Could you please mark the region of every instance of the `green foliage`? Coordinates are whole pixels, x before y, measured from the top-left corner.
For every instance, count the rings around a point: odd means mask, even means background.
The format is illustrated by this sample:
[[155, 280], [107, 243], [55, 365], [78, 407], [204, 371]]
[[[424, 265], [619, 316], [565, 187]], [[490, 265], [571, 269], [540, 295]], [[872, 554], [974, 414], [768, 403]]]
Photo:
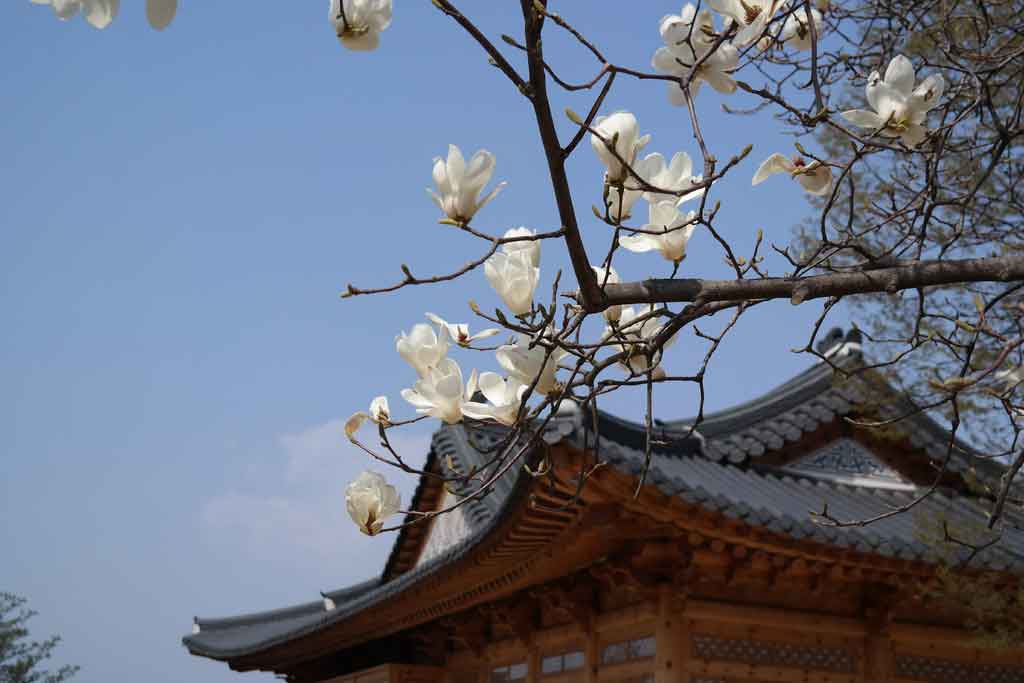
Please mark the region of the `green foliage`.
[[76, 666], [64, 666], [55, 671], [48, 671], [40, 668], [41, 663], [50, 658], [54, 649], [60, 641], [60, 636], [53, 636], [43, 641], [29, 640], [29, 631], [25, 623], [37, 613], [24, 608], [26, 600], [10, 593], [0, 592], [0, 683], [60, 683], [70, 678], [80, 669]]

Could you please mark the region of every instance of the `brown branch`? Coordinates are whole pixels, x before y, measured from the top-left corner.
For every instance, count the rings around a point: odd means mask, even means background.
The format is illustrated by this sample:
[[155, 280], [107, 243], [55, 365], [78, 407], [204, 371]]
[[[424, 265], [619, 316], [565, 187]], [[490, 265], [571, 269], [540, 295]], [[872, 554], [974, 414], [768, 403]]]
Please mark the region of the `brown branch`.
[[894, 292], [906, 289], [973, 282], [1024, 280], [1024, 256], [1004, 256], [988, 258], [919, 262], [885, 268], [850, 272], [839, 272], [800, 278], [769, 278], [744, 280], [654, 279], [638, 282], [606, 285], [604, 306], [640, 303], [701, 302], [738, 301], [789, 298], [794, 305], [811, 299], [877, 292]]
[[529, 72], [529, 90], [537, 124], [548, 165], [560, 220], [565, 233], [564, 237], [577, 281], [580, 287], [578, 301], [586, 311], [603, 309], [603, 295], [589, 261], [579, 230], [561, 147], [555, 126], [547, 93], [541, 37], [544, 17], [535, 11], [533, 0], [521, 0], [522, 12], [524, 19]]

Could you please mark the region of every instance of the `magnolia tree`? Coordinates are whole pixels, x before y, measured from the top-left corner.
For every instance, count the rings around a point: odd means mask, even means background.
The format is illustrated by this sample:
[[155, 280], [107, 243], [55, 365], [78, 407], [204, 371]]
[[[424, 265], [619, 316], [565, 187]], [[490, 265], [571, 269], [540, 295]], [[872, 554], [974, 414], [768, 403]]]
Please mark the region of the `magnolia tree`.
[[[692, 431], [702, 424], [705, 372], [726, 334], [753, 307], [801, 305], [818, 298], [823, 308], [801, 351], [834, 362], [816, 349], [819, 332], [841, 302], [853, 303], [872, 344], [872, 364], [837, 372], [885, 372], [906, 388], [912, 409], [881, 427], [927, 410], [952, 426], [947, 461], [958, 436], [978, 437], [978, 456], [1010, 463], [1007, 475], [989, 486], [992, 529], [1004, 523], [1012, 480], [1024, 460], [1020, 447], [1023, 283], [1020, 188], [1024, 62], [1024, 0], [951, 3], [946, 0], [708, 0], [683, 6], [679, 14], [650, 18], [651, 64], [619, 64], [611, 47], [595, 44], [544, 0], [520, 0], [523, 22], [512, 35], [488, 36], [453, 1], [431, 0], [529, 104], [550, 177], [558, 229], [543, 231], [517, 226], [495, 235], [479, 227], [477, 217], [500, 193], [494, 154], [480, 149], [467, 158], [456, 144], [434, 161], [430, 193], [443, 225], [476, 239], [480, 249], [458, 271], [416, 276], [403, 265], [401, 280], [370, 287], [348, 285], [343, 297], [372, 295], [451, 281], [481, 269], [505, 307], [489, 312], [472, 303], [473, 323], [454, 323], [430, 312], [395, 339], [397, 354], [411, 366], [410, 387], [400, 392], [407, 409], [394, 411], [384, 395], [346, 421], [345, 435], [382, 468], [439, 478], [457, 494], [451, 507], [435, 513], [409, 513], [406, 523], [417, 523], [487, 493], [494, 481], [515, 466], [543, 477], [543, 463], [525, 461], [552, 417], [569, 407], [593, 417], [603, 396], [616, 391], [637, 391], [646, 404], [647, 452], [672, 445], [653, 431], [653, 386], [662, 383], [689, 383], [700, 400]], [[791, 241], [781, 228], [767, 239], [759, 232], [750, 253], [741, 253], [717, 227], [718, 193], [788, 178], [805, 190], [814, 215]], [[419, 472], [392, 445], [392, 430], [423, 420], [503, 427], [485, 465], [474, 472]], [[779, 126], [801, 138], [792, 154], [778, 149], [762, 160], [753, 176], [738, 171], [751, 146], [725, 156], [703, 135], [696, 97], [718, 99], [725, 115], [774, 115]], [[696, 154], [649, 152], [650, 138], [634, 114], [609, 106], [615, 85], [626, 78], [647, 81], [690, 122]], [[343, 48], [386, 51], [392, 0], [331, 0], [328, 19]], [[380, 472], [366, 472], [347, 488], [348, 511], [363, 533], [378, 534], [401, 506], [398, 494]], [[594, 68], [586, 83], [568, 83], [545, 55], [543, 36], [552, 30], [567, 34]], [[689, 240], [699, 232], [715, 243], [733, 275], [727, 280], [700, 279], [702, 265], [685, 262]], [[666, 373], [661, 359], [684, 330], [707, 347], [701, 363], [686, 375]], [[63, 19], [81, 8], [92, 25], [102, 28], [117, 12], [117, 0], [31, 0], [52, 6]], [[649, 279], [624, 282], [614, 268], [623, 251], [636, 252], [649, 262]], [[574, 154], [596, 154], [604, 174], [570, 183], [565, 163]], [[554, 113], [551, 95], [558, 90], [592, 95], [587, 111]], [[544, 249], [565, 249], [573, 271], [541, 277]], [[174, 14], [174, 1], [148, 0], [151, 24], [163, 28]], [[580, 236], [583, 219], [608, 227], [604, 244]], [[739, 90], [756, 99], [756, 108], [739, 111], [729, 100]], [[559, 137], [555, 117], [566, 116], [574, 128], [572, 136]], [[599, 205], [582, 212], [578, 195], [601, 197]], [[785, 269], [770, 273], [765, 256], [770, 250]], [[838, 525], [870, 522], [825, 516], [821, 523]], [[982, 430], [962, 420], [971, 410]], [[568, 12], [597, 11], [577, 3]]]

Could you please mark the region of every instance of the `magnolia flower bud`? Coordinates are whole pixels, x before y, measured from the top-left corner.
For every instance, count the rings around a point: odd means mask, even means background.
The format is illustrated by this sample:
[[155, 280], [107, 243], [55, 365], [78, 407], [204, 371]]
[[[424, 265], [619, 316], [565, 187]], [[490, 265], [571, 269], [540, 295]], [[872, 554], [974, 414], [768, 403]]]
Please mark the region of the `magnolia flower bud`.
[[[620, 284], [620, 279], [616, 270], [611, 266], [607, 269], [596, 266], [591, 266], [597, 278], [598, 287], [602, 287], [607, 284]], [[611, 306], [604, 310], [603, 315], [606, 320], [611, 321], [616, 321], [620, 318], [622, 306], [621, 305]]]
[[346, 489], [346, 504], [349, 515], [363, 533], [372, 536], [380, 531], [386, 519], [397, 512], [400, 507], [400, 497], [395, 487], [389, 485], [383, 476], [375, 472], [363, 471], [356, 480], [350, 483]]
[[622, 161], [632, 167], [638, 152], [650, 141], [650, 135], [639, 136], [637, 119], [631, 112], [621, 111], [605, 117], [596, 118], [594, 128], [596, 134], [591, 134], [591, 144], [598, 157], [607, 168], [607, 178], [610, 183], [621, 183], [627, 179], [628, 172]]
[[[501, 248], [506, 254], [524, 253], [534, 267], [539, 267], [541, 255], [541, 245], [539, 240], [532, 239], [502, 244]], [[523, 227], [509, 229], [503, 236], [504, 238], [527, 237], [532, 237], [536, 235], [536, 231]]]
[[495, 253], [487, 259], [484, 265], [484, 272], [490, 284], [502, 299], [507, 307], [516, 315], [524, 315], [531, 312], [534, 292], [539, 280], [539, 268], [534, 266], [530, 254], [524, 250], [509, 254], [503, 252]]
[[390, 424], [390, 412], [387, 396], [378, 396], [372, 400], [369, 409], [369, 415], [371, 420], [376, 423], [385, 427]]

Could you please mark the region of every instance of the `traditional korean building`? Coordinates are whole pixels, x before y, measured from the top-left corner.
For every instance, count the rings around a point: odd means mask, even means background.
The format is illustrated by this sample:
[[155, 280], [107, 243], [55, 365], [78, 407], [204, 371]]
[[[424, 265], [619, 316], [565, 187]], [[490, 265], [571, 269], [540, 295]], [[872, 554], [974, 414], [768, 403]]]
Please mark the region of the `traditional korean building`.
[[[843, 418], [882, 419], [908, 412], [904, 399], [870, 371], [842, 380], [831, 367], [860, 364], [859, 337], [831, 334], [828, 359], [755, 400], [707, 417], [689, 439], [687, 421], [656, 423], [658, 438], [669, 444], [656, 450], [640, 491], [634, 496], [645, 462], [643, 426], [613, 417], [568, 412], [553, 422], [529, 461], [550, 465], [548, 476], [534, 477], [516, 467], [496, 482], [489, 494], [424, 524], [407, 527], [396, 536], [390, 558], [378, 578], [332, 592], [306, 604], [230, 618], [199, 619], [184, 643], [192, 654], [222, 661], [237, 671], [270, 670], [297, 682], [376, 683], [727, 683], [781, 681], [829, 683], [1024, 683], [1024, 649], [986, 649], [964, 626], [965, 613], [955, 602], [933, 597], [942, 547], [925, 537], [949, 519], [957, 530], [983, 528], [990, 501], [979, 499], [973, 477], [997, 479], [1003, 472], [993, 463], [978, 462], [961, 443], [952, 450], [940, 488], [912, 509], [865, 526], [829, 527], [814, 516], [824, 511], [842, 521], [867, 519], [909, 504], [933, 484], [949, 443], [949, 432], [923, 414], [909, 417], [897, 431], [867, 430]], [[463, 472], [483, 463], [500, 432], [445, 425], [434, 437], [426, 468], [437, 472], [450, 463]], [[969, 568], [1011, 591], [1024, 571], [1024, 534], [1007, 527], [1000, 542], [978, 553]], [[430, 512], [454, 501], [435, 479], [424, 477], [420, 482], [410, 508]], [[598, 460], [603, 463], [578, 491], [580, 468]]]

